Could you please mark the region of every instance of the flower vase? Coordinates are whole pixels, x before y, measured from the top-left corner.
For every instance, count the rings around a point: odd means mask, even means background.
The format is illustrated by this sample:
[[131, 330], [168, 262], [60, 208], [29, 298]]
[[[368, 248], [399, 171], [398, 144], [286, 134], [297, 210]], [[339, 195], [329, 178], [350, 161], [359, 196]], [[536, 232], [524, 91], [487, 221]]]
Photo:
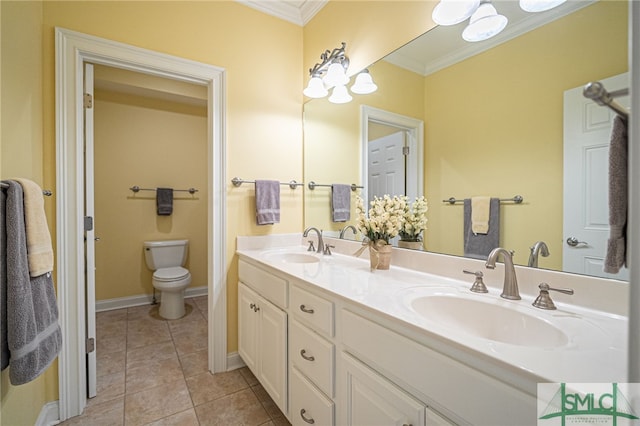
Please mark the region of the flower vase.
[[416, 250], [423, 250], [423, 245], [422, 241], [398, 240], [398, 247], [400, 248], [404, 248]]
[[383, 240], [378, 240], [370, 243], [369, 251], [370, 255], [370, 262], [371, 270], [388, 270], [390, 266], [391, 255], [392, 251], [392, 245], [388, 244]]

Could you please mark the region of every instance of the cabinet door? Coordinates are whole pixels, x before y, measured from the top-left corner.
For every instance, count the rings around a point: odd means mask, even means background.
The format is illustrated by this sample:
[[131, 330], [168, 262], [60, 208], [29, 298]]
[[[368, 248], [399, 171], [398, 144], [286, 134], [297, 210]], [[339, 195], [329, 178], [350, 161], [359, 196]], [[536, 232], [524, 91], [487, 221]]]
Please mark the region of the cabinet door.
[[346, 406], [343, 414], [347, 419], [342, 419], [341, 423], [354, 426], [399, 425], [424, 426], [426, 406], [368, 367], [346, 353], [342, 353], [343, 375], [341, 379], [346, 387]]
[[257, 376], [263, 386], [283, 413], [287, 412], [286, 398], [287, 392], [287, 314], [269, 302], [260, 297], [258, 304], [259, 305], [260, 323], [258, 333], [258, 346], [260, 367]]
[[255, 310], [256, 304], [259, 296], [244, 284], [240, 282], [238, 288], [238, 352], [245, 363], [254, 374], [258, 376], [257, 365], [257, 341], [258, 337], [257, 332], [258, 318], [258, 314]]

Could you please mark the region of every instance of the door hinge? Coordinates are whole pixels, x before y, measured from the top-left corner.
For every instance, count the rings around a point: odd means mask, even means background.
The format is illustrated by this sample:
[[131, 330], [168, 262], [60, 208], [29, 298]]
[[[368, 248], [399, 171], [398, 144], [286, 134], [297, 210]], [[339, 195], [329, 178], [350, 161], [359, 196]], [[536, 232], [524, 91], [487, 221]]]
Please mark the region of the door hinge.
[[402, 149], [402, 153], [404, 156], [408, 156], [410, 154], [410, 150], [409, 146], [403, 146]]
[[89, 109], [91, 109], [93, 105], [93, 97], [91, 94], [87, 93], [85, 93], [83, 97], [83, 104], [84, 108]]
[[95, 338], [88, 338], [86, 341], [86, 354], [91, 353], [95, 351]]
[[93, 217], [87, 216], [85, 216], [84, 219], [84, 232], [93, 230]]

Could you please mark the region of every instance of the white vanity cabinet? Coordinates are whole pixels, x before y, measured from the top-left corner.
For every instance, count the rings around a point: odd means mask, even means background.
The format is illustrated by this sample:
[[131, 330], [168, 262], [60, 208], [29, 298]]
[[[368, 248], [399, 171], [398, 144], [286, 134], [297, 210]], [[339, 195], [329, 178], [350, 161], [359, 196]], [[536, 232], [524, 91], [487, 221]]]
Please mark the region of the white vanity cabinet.
[[[287, 413], [288, 405], [287, 342], [288, 338], [287, 333], [288, 328], [287, 313], [282, 309], [286, 307], [286, 281], [266, 272], [240, 261], [240, 282], [238, 288], [238, 336], [239, 340], [238, 349], [239, 354], [282, 412]], [[280, 307], [257, 292], [254, 287], [269, 287], [267, 293], [279, 295], [284, 297], [275, 297], [275, 301]], [[278, 285], [284, 285], [284, 292], [277, 290]]]
[[383, 425], [424, 426], [426, 417], [426, 405], [404, 391], [394, 384], [347, 353], [343, 351], [341, 358], [339, 378], [344, 381], [344, 396], [341, 400], [339, 423], [346, 426], [373, 425]]
[[299, 283], [291, 282], [291, 292], [290, 341], [289, 339], [291, 378], [291, 420], [294, 425], [314, 424], [319, 425], [334, 425], [334, 404], [333, 399], [335, 392], [335, 343], [332, 338], [334, 331], [334, 303], [307, 290]]

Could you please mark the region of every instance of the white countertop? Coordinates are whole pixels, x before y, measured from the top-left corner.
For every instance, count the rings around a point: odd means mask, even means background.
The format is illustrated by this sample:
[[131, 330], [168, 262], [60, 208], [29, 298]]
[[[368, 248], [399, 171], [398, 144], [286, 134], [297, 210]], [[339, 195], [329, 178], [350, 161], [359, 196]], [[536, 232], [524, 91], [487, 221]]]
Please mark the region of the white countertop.
[[[596, 310], [566, 303], [551, 293], [558, 309], [553, 312], [531, 307], [535, 295], [521, 292], [522, 300], [514, 301], [499, 298], [501, 289], [489, 286], [489, 293], [483, 294], [468, 291], [474, 276], [466, 276], [462, 280], [396, 266], [393, 261], [389, 271], [370, 271], [367, 253], [360, 258], [339, 253], [353, 253], [360, 244], [331, 239], [331, 243], [338, 246], [331, 257], [307, 252], [300, 234], [287, 234], [281, 236], [259, 237], [238, 237], [238, 253], [241, 258], [267, 266], [287, 275], [306, 282], [325, 292], [356, 304], [365, 309], [381, 314], [388, 319], [419, 333], [431, 347], [483, 371], [494, 366], [519, 375], [526, 383], [529, 392], [536, 391], [530, 387], [538, 382], [590, 383], [597, 382], [627, 382], [627, 316]], [[457, 328], [454, 324], [423, 316], [410, 306], [413, 298], [428, 295], [448, 296], [482, 302], [509, 309], [553, 326], [562, 331], [567, 339], [554, 345], [539, 344], [535, 346], [507, 343], [476, 336]], [[277, 252], [297, 252], [311, 254], [319, 258], [317, 263], [301, 263], [285, 262], [273, 254]], [[399, 259], [404, 255], [426, 260], [430, 253], [394, 250], [396, 263], [407, 264]], [[466, 266], [461, 258], [460, 269]], [[484, 319], [478, 316], [477, 321], [481, 323]], [[467, 313], [460, 312], [461, 317]]]

